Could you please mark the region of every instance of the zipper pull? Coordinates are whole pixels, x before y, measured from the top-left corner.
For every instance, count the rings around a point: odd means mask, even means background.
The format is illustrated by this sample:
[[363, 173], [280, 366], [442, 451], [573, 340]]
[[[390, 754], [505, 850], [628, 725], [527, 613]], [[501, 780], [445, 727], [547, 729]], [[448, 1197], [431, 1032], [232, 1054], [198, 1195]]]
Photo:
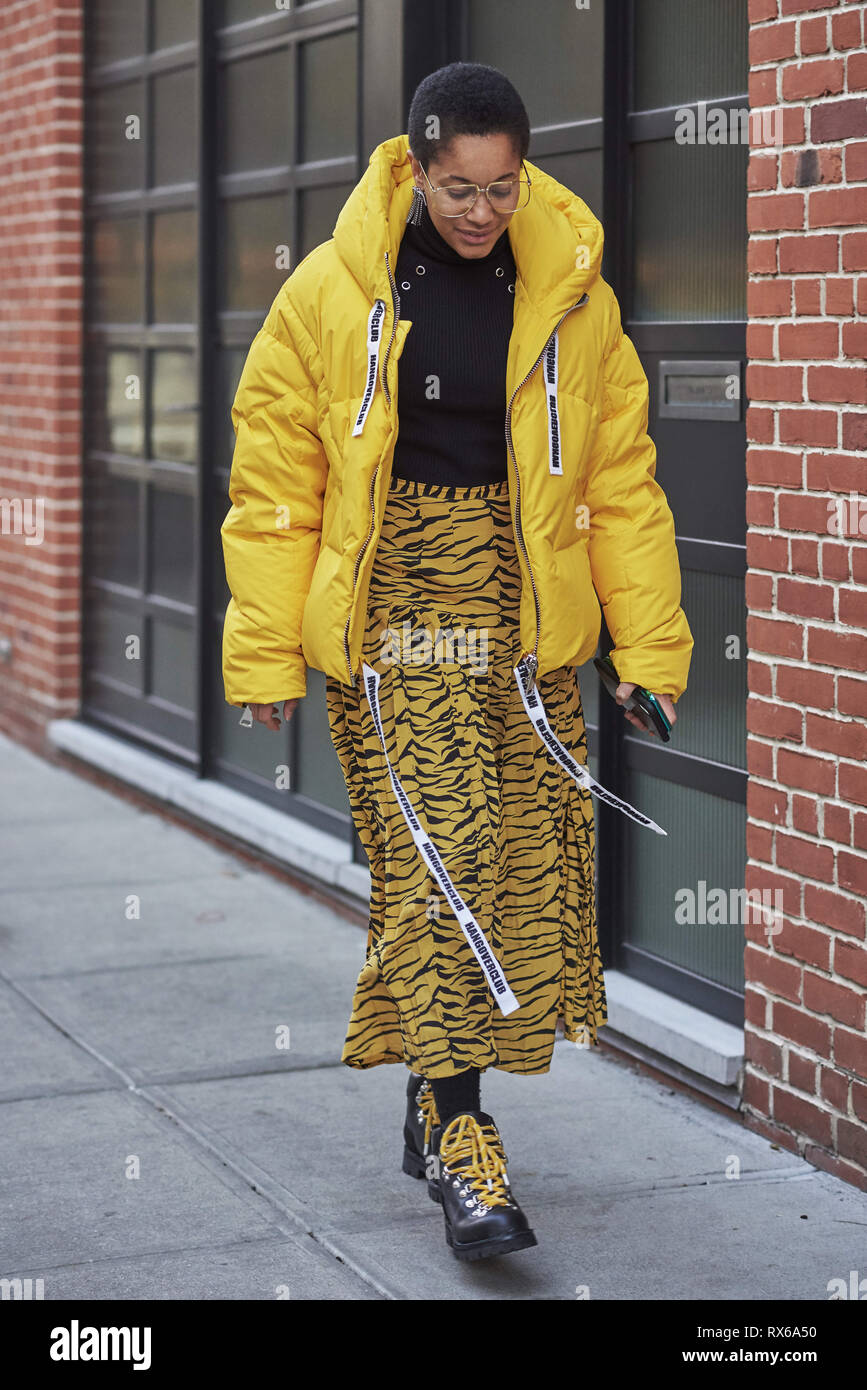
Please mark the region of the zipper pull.
[[538, 659], [534, 651], [525, 655], [524, 659], [529, 675], [530, 679], [529, 690], [535, 689], [536, 683], [536, 675], [538, 668]]

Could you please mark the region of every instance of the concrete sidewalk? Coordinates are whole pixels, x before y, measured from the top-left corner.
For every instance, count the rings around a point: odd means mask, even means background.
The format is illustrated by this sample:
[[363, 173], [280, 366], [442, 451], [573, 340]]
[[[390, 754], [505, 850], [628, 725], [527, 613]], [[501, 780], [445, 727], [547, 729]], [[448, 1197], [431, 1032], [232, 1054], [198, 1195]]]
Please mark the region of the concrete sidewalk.
[[[778, 1149], [726, 1116], [646, 1076], [613, 1055], [557, 1043], [551, 1073], [529, 1079], [491, 1070], [483, 1076], [483, 1104], [496, 1118], [509, 1154], [511, 1181], [538, 1235], [539, 1247], [491, 1261], [460, 1265], [445, 1248], [441, 1212], [400, 1168], [406, 1068], [388, 1065], [357, 1073], [338, 1061], [365, 946], [364, 929], [202, 838], [0, 738], [0, 1045], [5, 1062], [0, 1075], [0, 1276], [43, 1279], [45, 1299], [573, 1299], [582, 1285], [593, 1299], [828, 1299], [828, 1280], [866, 1274], [867, 1195]], [[289, 1029], [289, 1050], [277, 1046], [280, 1029]]]

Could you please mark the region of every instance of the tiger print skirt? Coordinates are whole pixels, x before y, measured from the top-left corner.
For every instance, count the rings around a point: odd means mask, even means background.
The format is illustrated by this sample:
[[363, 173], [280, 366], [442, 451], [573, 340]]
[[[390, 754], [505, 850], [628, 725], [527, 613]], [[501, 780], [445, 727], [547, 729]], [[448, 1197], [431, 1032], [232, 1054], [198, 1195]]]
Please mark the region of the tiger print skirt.
[[[548, 1072], [560, 1019], [566, 1040], [589, 1047], [608, 1015], [597, 935], [594, 886], [595, 834], [591, 796], [550, 756], [526, 714], [513, 670], [521, 655], [519, 620], [521, 577], [506, 482], [451, 487], [392, 477], [370, 582], [362, 658], [379, 674], [378, 704], [387, 758], [419, 822], [496, 958], [520, 1006], [504, 1016], [449, 901], [422, 856], [395, 792], [363, 680], [354, 688], [328, 676], [325, 696], [331, 735], [345, 778], [354, 823], [369, 860], [371, 884], [367, 941], [341, 1060], [354, 1069], [399, 1062], [430, 1079], [450, 1076], [471, 1067], [531, 1074]], [[586, 736], [576, 668], [564, 667], [543, 675], [537, 684], [553, 731], [578, 762], [587, 762]]]

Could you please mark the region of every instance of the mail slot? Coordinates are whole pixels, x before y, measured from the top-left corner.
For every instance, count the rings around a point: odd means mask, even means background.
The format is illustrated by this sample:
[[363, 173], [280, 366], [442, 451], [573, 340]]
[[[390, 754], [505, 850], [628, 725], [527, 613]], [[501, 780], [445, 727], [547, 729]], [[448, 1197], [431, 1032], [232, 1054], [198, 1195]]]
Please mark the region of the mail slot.
[[664, 360], [659, 362], [659, 383], [658, 414], [660, 418], [739, 421], [742, 416], [742, 364], [740, 360], [715, 360]]

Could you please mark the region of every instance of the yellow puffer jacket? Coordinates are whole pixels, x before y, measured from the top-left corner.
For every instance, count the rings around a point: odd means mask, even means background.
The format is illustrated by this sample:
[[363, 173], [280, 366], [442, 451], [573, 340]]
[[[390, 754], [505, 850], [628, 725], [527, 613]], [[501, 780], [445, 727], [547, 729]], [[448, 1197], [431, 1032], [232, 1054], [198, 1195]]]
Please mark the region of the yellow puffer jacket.
[[[367, 591], [383, 516], [397, 431], [398, 364], [411, 322], [402, 316], [392, 274], [411, 199], [412, 178], [405, 134], [381, 143], [338, 217], [332, 238], [309, 253], [282, 285], [249, 351], [231, 411], [236, 437], [229, 492], [232, 505], [220, 529], [230, 598], [222, 636], [225, 697], [230, 704], [269, 703], [305, 695], [308, 665], [353, 685], [360, 671]], [[598, 645], [601, 603], [615, 646], [611, 655], [621, 678], [678, 698], [685, 688], [693, 641], [680, 601], [680, 574], [670, 507], [655, 477], [656, 448], [647, 434], [648, 384], [635, 348], [622, 329], [617, 299], [600, 275], [603, 227], [581, 199], [527, 160], [532, 186], [530, 203], [513, 216], [508, 231], [518, 271], [504, 398], [504, 421], [512, 515], [522, 571], [520, 638], [536, 674], [589, 660]]]

